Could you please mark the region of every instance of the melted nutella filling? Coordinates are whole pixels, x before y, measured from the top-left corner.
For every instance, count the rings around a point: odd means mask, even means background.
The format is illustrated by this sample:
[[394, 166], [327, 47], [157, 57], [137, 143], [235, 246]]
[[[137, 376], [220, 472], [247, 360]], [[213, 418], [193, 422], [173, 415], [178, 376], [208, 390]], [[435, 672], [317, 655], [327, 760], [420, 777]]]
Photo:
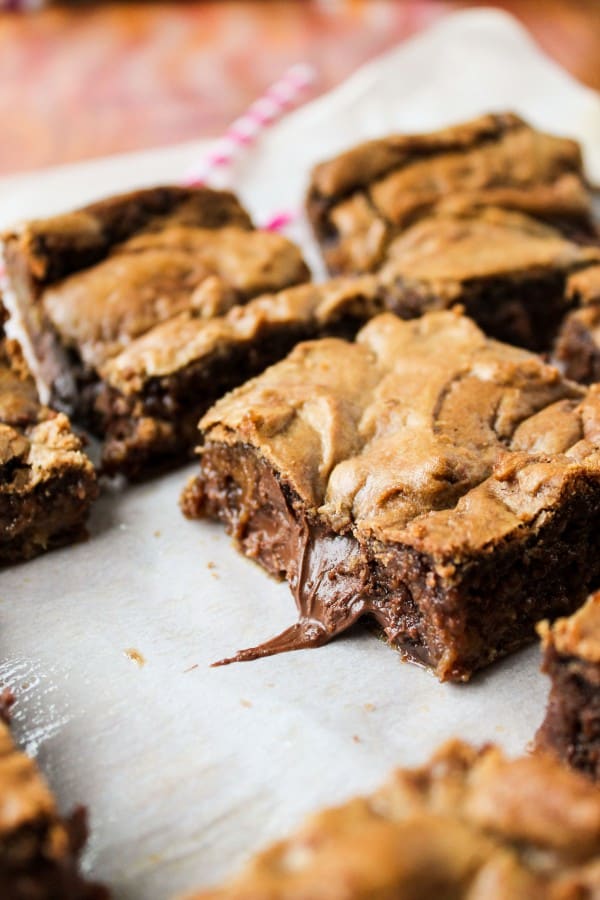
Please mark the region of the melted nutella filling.
[[[352, 537], [327, 533], [305, 526], [300, 541], [294, 540], [294, 530], [290, 530], [290, 540], [285, 548], [289, 550], [290, 584], [299, 613], [299, 621], [275, 637], [255, 647], [239, 651], [232, 657], [214, 664], [218, 665], [251, 660], [294, 650], [321, 646], [349, 628], [364, 615], [370, 613], [380, 620], [381, 626], [391, 625], [391, 621], [370, 603], [366, 594], [367, 589], [368, 567], [358, 544]], [[266, 533], [252, 530], [252, 540], [264, 540]]]
[[[296, 509], [294, 503], [269, 467], [251, 454], [238, 455], [230, 448], [211, 448], [203, 457], [203, 494], [200, 501], [205, 514], [223, 517], [247, 555], [255, 559], [273, 575], [288, 579], [299, 613], [298, 621], [279, 635], [256, 646], [239, 651], [230, 657], [216, 662], [215, 666], [256, 659], [294, 650], [321, 646], [348, 629], [364, 616], [372, 616], [391, 641], [414, 660], [430, 664], [429, 654], [419, 638], [418, 619], [407, 588], [399, 583], [397, 596], [384, 598], [377, 590], [376, 567], [366, 551], [352, 535], [336, 533], [309, 522], [304, 514]], [[227, 475], [225, 479], [218, 458], [223, 452], [228, 456]], [[236, 495], [235, 511], [231, 499], [232, 490]], [[211, 457], [214, 453], [216, 457], [214, 467]], [[223, 502], [226, 493], [230, 501]]]

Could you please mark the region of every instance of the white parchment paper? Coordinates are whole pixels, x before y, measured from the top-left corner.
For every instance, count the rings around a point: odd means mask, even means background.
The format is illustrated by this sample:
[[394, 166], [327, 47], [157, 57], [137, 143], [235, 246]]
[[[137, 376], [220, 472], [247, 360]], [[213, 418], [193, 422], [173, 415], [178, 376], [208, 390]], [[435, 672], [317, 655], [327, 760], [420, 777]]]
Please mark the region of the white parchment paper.
[[[296, 617], [290, 593], [236, 553], [218, 526], [185, 521], [176, 501], [194, 466], [145, 485], [104, 494], [92, 516], [90, 541], [0, 573], [0, 680], [16, 690], [15, 732], [27, 751], [36, 755], [65, 809], [82, 800], [89, 806], [93, 831], [86, 862], [113, 887], [118, 898], [153, 900], [214, 882], [236, 869], [249, 854], [295, 825], [305, 812], [376, 786], [394, 765], [419, 763], [442, 739], [457, 734], [474, 741], [497, 740], [512, 751], [523, 751], [542, 717], [548, 685], [538, 672], [538, 650], [534, 647], [492, 668], [466, 686], [439, 685], [430, 674], [406, 663], [371, 635], [360, 630], [324, 648], [212, 670], [208, 663], [275, 634]], [[396, 130], [432, 128], [488, 110], [515, 109], [540, 126], [581, 139], [591, 177], [600, 182], [600, 101], [541, 54], [521, 28], [503, 13], [483, 10], [453, 15], [423, 35], [364, 68], [334, 92], [295, 113], [270, 131], [235, 173], [234, 183], [258, 219], [280, 208], [300, 206], [309, 165], [358, 140]], [[176, 179], [206, 145], [201, 142], [0, 180], [0, 227], [26, 217], [55, 212], [122, 189]], [[303, 225], [296, 234], [315, 259]], [[124, 652], [135, 649], [146, 662], [140, 666]]]

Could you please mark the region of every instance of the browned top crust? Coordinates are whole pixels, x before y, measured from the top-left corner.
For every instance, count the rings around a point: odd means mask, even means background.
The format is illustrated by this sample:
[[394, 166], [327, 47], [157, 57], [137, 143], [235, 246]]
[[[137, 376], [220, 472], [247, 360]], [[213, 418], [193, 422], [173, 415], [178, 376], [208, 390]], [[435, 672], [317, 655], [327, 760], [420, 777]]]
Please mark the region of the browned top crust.
[[542, 622], [538, 625], [538, 631], [545, 646], [552, 645], [560, 655], [577, 657], [591, 663], [600, 663], [600, 591], [590, 595], [585, 603], [579, 610], [569, 617], [560, 618], [551, 625], [546, 621]]
[[76, 211], [43, 219], [32, 220], [2, 235], [2, 239], [26, 258], [32, 277], [37, 284], [46, 284], [54, 282], [77, 270], [90, 265], [105, 256], [113, 246], [140, 232], [158, 232], [168, 225], [179, 225], [209, 229], [233, 226], [248, 230], [253, 227], [250, 218], [233, 193], [203, 187], [191, 188], [172, 186], [161, 186], [130, 192], [99, 201]]
[[91, 268], [76, 273], [44, 291], [42, 301], [45, 311], [65, 346], [76, 348], [85, 364], [94, 367], [121, 350], [133, 338], [146, 332], [155, 324], [187, 310], [208, 318], [252, 296], [305, 280], [308, 272], [297, 248], [281, 235], [229, 227], [216, 230], [173, 226], [156, 234], [137, 236], [116, 248], [111, 255]]
[[208, 318], [256, 295], [306, 281], [310, 274], [298, 248], [281, 235], [253, 230], [251, 220], [232, 194], [204, 188], [161, 187], [113, 198], [67, 215], [26, 223], [21, 230], [5, 236], [8, 269], [16, 296], [24, 306], [25, 318], [38, 354], [43, 357], [43, 372], [50, 381], [54, 375], [49, 349], [61, 353], [48, 333], [48, 325], [63, 347], [71, 348], [87, 368], [93, 369], [156, 324], [189, 309]]
[[372, 275], [351, 279], [334, 279], [326, 283], [300, 285], [274, 294], [261, 296], [242, 306], [235, 306], [224, 315], [207, 319], [189, 310], [155, 327], [99, 368], [105, 383], [127, 395], [139, 392], [153, 379], [166, 376], [219, 354], [226, 354], [237, 346], [254, 342], [264, 333], [279, 326], [324, 328], [342, 318], [355, 315], [358, 320], [365, 320], [383, 309], [378, 283]]
[[397, 135], [363, 144], [314, 168], [308, 198], [308, 213], [323, 248], [327, 264], [332, 272], [370, 271], [383, 261], [389, 240], [415, 220], [434, 213], [452, 213], [489, 206], [518, 210], [592, 234], [590, 198], [584, 181], [580, 148], [574, 141], [541, 133], [512, 113], [486, 115], [460, 125], [423, 135]]
[[[551, 174], [557, 174], [563, 171], [580, 171], [582, 163], [580, 147], [575, 141], [544, 134], [533, 129], [520, 117], [510, 112], [495, 114], [486, 114], [463, 123], [432, 132], [421, 134], [400, 134], [365, 142], [314, 168], [311, 181], [322, 196], [333, 197], [370, 184], [393, 170], [403, 167], [422, 157], [436, 157], [454, 151], [466, 151], [489, 142], [497, 142], [509, 136], [519, 136], [523, 148], [537, 147], [539, 168]], [[535, 173], [532, 159], [527, 153], [522, 161], [521, 178], [529, 180]]]
[[562, 500], [581, 480], [600, 477], [600, 387], [585, 391], [528, 352], [488, 339], [469, 318], [446, 310], [406, 322], [388, 313], [376, 317], [360, 331], [355, 343], [332, 338], [301, 344], [283, 361], [217, 402], [201, 421], [204, 441], [255, 447], [306, 510], [338, 532], [350, 531], [359, 539], [405, 544], [430, 555], [438, 571], [448, 573], [456, 561], [480, 553], [500, 540], [519, 534]]
[[[440, 302], [447, 304], [461, 297], [467, 283], [497, 277], [524, 277], [548, 270], [567, 273], [582, 266], [591, 266], [590, 272], [600, 273], [600, 266], [592, 264], [600, 261], [600, 248], [583, 247], [563, 237], [559, 231], [525, 215], [496, 208], [488, 208], [475, 215], [448, 216], [442, 215], [427, 218], [414, 225], [392, 241], [388, 248], [386, 263], [378, 274], [385, 286], [401, 281], [403, 288], [426, 285], [428, 292]], [[591, 281], [586, 270], [573, 276], [571, 294], [581, 284]]]
[[425, 767], [412, 770], [398, 770], [378, 792], [311, 816], [295, 834], [254, 857], [243, 872], [222, 888], [194, 894], [195, 900], [361, 900], [387, 900], [392, 897], [407, 900], [439, 900], [442, 896], [470, 900], [568, 900], [596, 896], [600, 886], [600, 794], [585, 778], [566, 769], [551, 758], [540, 755], [508, 760], [499, 749], [489, 746], [476, 749], [455, 740], [443, 746]]
[[[94, 468], [82, 449], [81, 441], [71, 430], [69, 420], [65, 415], [56, 413], [39, 403], [36, 388], [17, 343], [6, 339], [0, 325], [0, 496], [11, 494], [24, 494], [69, 469], [85, 476], [89, 483], [90, 495], [89, 499], [93, 499], [93, 486], [95, 482]], [[0, 301], [0, 310], [4, 310]]]

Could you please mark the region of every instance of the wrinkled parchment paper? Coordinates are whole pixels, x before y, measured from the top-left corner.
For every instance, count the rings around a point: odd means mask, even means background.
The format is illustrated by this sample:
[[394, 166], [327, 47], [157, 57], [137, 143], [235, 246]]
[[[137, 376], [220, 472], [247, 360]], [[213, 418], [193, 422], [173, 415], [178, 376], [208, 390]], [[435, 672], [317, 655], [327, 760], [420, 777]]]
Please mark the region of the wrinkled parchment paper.
[[[474, 741], [496, 740], [515, 753], [525, 748], [542, 716], [547, 691], [535, 646], [490, 669], [467, 686], [439, 685], [430, 674], [406, 663], [373, 636], [359, 629], [325, 648], [212, 670], [208, 663], [271, 636], [294, 620], [295, 611], [289, 590], [237, 555], [218, 526], [185, 521], [177, 507], [179, 492], [195, 466], [144, 485], [103, 495], [92, 517], [90, 541], [0, 573], [0, 680], [16, 690], [15, 731], [20, 742], [38, 759], [65, 809], [82, 800], [89, 807], [93, 831], [86, 862], [122, 898], [154, 900], [217, 881], [237, 868], [249, 854], [295, 825], [306, 812], [376, 786], [394, 765], [419, 763], [442, 739], [457, 734]], [[516, 109], [538, 126], [577, 137], [584, 143], [589, 174], [600, 183], [600, 100], [544, 57], [514, 20], [499, 12], [481, 10], [457, 14], [364, 68], [335, 91], [289, 116], [270, 131], [234, 173], [233, 182], [258, 220], [283, 207], [299, 208], [309, 165], [359, 140], [393, 131], [433, 128], [489, 110]], [[0, 180], [0, 227], [26, 217], [56, 212], [123, 189], [177, 179], [207, 145], [199, 142]], [[293, 229], [313, 262], [316, 258], [303, 225]]]

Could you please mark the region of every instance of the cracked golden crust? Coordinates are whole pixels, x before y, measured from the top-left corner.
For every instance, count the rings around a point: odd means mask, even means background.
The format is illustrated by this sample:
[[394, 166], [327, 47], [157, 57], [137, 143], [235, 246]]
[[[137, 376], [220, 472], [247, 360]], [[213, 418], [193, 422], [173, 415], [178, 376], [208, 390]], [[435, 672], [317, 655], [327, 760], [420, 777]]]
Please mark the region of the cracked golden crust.
[[387, 313], [374, 318], [361, 330], [354, 344], [333, 338], [301, 344], [283, 361], [216, 403], [199, 423], [205, 443], [248, 444], [257, 449], [310, 512], [338, 532], [350, 531], [359, 539], [409, 545], [438, 559], [438, 566], [476, 554], [505, 538], [521, 533], [549, 509], [556, 508], [583, 480], [600, 477], [600, 387], [586, 392], [532, 354], [486, 338], [471, 320], [453, 311], [432, 313], [407, 323]]
[[140, 391], [149, 380], [179, 372], [188, 366], [212, 358], [216, 354], [228, 354], [240, 346], [250, 345], [271, 329], [279, 327], [324, 329], [343, 317], [355, 315], [358, 321], [368, 318], [383, 309], [377, 282], [371, 275], [355, 279], [335, 279], [323, 284], [304, 284], [270, 295], [265, 295], [233, 308], [224, 315], [207, 318], [192, 312], [186, 312], [156, 326], [102, 366], [99, 371], [105, 383], [127, 395]]
[[0, 327], [0, 467], [11, 467], [13, 475], [1, 479], [0, 495], [26, 493], [34, 489], [36, 485], [50, 481], [58, 475], [70, 470], [86, 477], [91, 486], [96, 482], [92, 464], [83, 452], [80, 439], [72, 432], [68, 418], [45, 407], [39, 403], [36, 388], [17, 343], [4, 338]]
[[[581, 166], [581, 152], [577, 142], [536, 132], [516, 114], [507, 113], [487, 114], [459, 124], [425, 134], [400, 134], [365, 142], [326, 162], [317, 165], [313, 171], [312, 181], [320, 194], [331, 198], [370, 184], [389, 172], [431, 155], [435, 159], [453, 151], [465, 151], [482, 144], [493, 147], [498, 140], [509, 135], [525, 135], [521, 139], [526, 147], [536, 146], [539, 151], [538, 165], [552, 173], [566, 170], [579, 170]], [[529, 154], [521, 162], [520, 178], [527, 183], [535, 173], [534, 160]]]
[[209, 319], [254, 296], [304, 282], [311, 276], [298, 248], [281, 235], [255, 230], [250, 219], [233, 194], [204, 188], [159, 187], [112, 198], [77, 211], [48, 219], [32, 221], [4, 236], [8, 271], [13, 292], [40, 364], [41, 373], [61, 402], [70, 407], [76, 403], [78, 389], [72, 379], [84, 376], [157, 324], [186, 311]]
[[74, 274], [44, 291], [41, 300], [45, 311], [65, 346], [76, 348], [87, 365], [94, 368], [127, 346], [130, 341], [159, 323], [187, 310], [208, 319], [253, 296], [306, 280], [308, 271], [297, 248], [281, 235], [229, 227], [210, 230], [177, 225], [152, 234], [134, 237], [114, 250], [109, 257], [89, 268]]
[[[544, 134], [533, 129], [517, 116], [507, 113], [486, 116], [437, 132], [421, 135], [397, 135], [363, 144], [314, 169], [307, 202], [308, 210], [330, 271], [334, 273], [362, 272], [372, 270], [384, 261], [388, 245], [394, 236], [419, 219], [436, 214], [455, 215], [489, 206], [516, 210], [584, 232], [593, 233], [590, 200], [583, 175], [580, 149], [574, 141]], [[462, 265], [468, 270], [470, 259], [465, 257]]]
[[498, 278], [520, 278], [548, 271], [568, 273], [578, 267], [586, 267], [600, 261], [600, 250], [593, 247], [583, 247], [566, 239], [556, 230], [522, 214], [488, 207], [477, 214], [452, 217], [440, 216], [425, 219], [407, 230], [389, 245], [385, 264], [378, 275], [385, 286], [400, 280], [405, 288], [419, 284], [427, 286], [427, 290], [441, 302], [449, 303], [459, 299], [466, 284], [479, 280]]
[[54, 282], [106, 255], [112, 246], [128, 239], [137, 233], [159, 232], [169, 225], [214, 229], [228, 225], [246, 229], [252, 229], [251, 219], [232, 193], [203, 187], [187, 188], [169, 185], [130, 192], [96, 202], [77, 210], [46, 218], [27, 221], [3, 234], [2, 238], [10, 254], [17, 254], [23, 259], [33, 281], [38, 286]]
[[508, 760], [501, 751], [489, 745], [478, 750], [456, 740], [444, 745], [425, 767], [413, 770], [398, 770], [378, 792], [314, 815], [293, 835], [254, 857], [239, 876], [221, 888], [193, 894], [194, 900], [305, 900], [346, 900], [399, 898], [425, 900], [448, 896], [470, 900], [534, 900], [574, 900], [600, 891], [600, 794], [584, 779], [545, 755]]
[[571, 616], [557, 619], [552, 625], [546, 621], [539, 624], [538, 631], [545, 647], [552, 645], [559, 654], [566, 656], [572, 656], [596, 664], [600, 663], [600, 592], [595, 592], [589, 596], [586, 602]]

